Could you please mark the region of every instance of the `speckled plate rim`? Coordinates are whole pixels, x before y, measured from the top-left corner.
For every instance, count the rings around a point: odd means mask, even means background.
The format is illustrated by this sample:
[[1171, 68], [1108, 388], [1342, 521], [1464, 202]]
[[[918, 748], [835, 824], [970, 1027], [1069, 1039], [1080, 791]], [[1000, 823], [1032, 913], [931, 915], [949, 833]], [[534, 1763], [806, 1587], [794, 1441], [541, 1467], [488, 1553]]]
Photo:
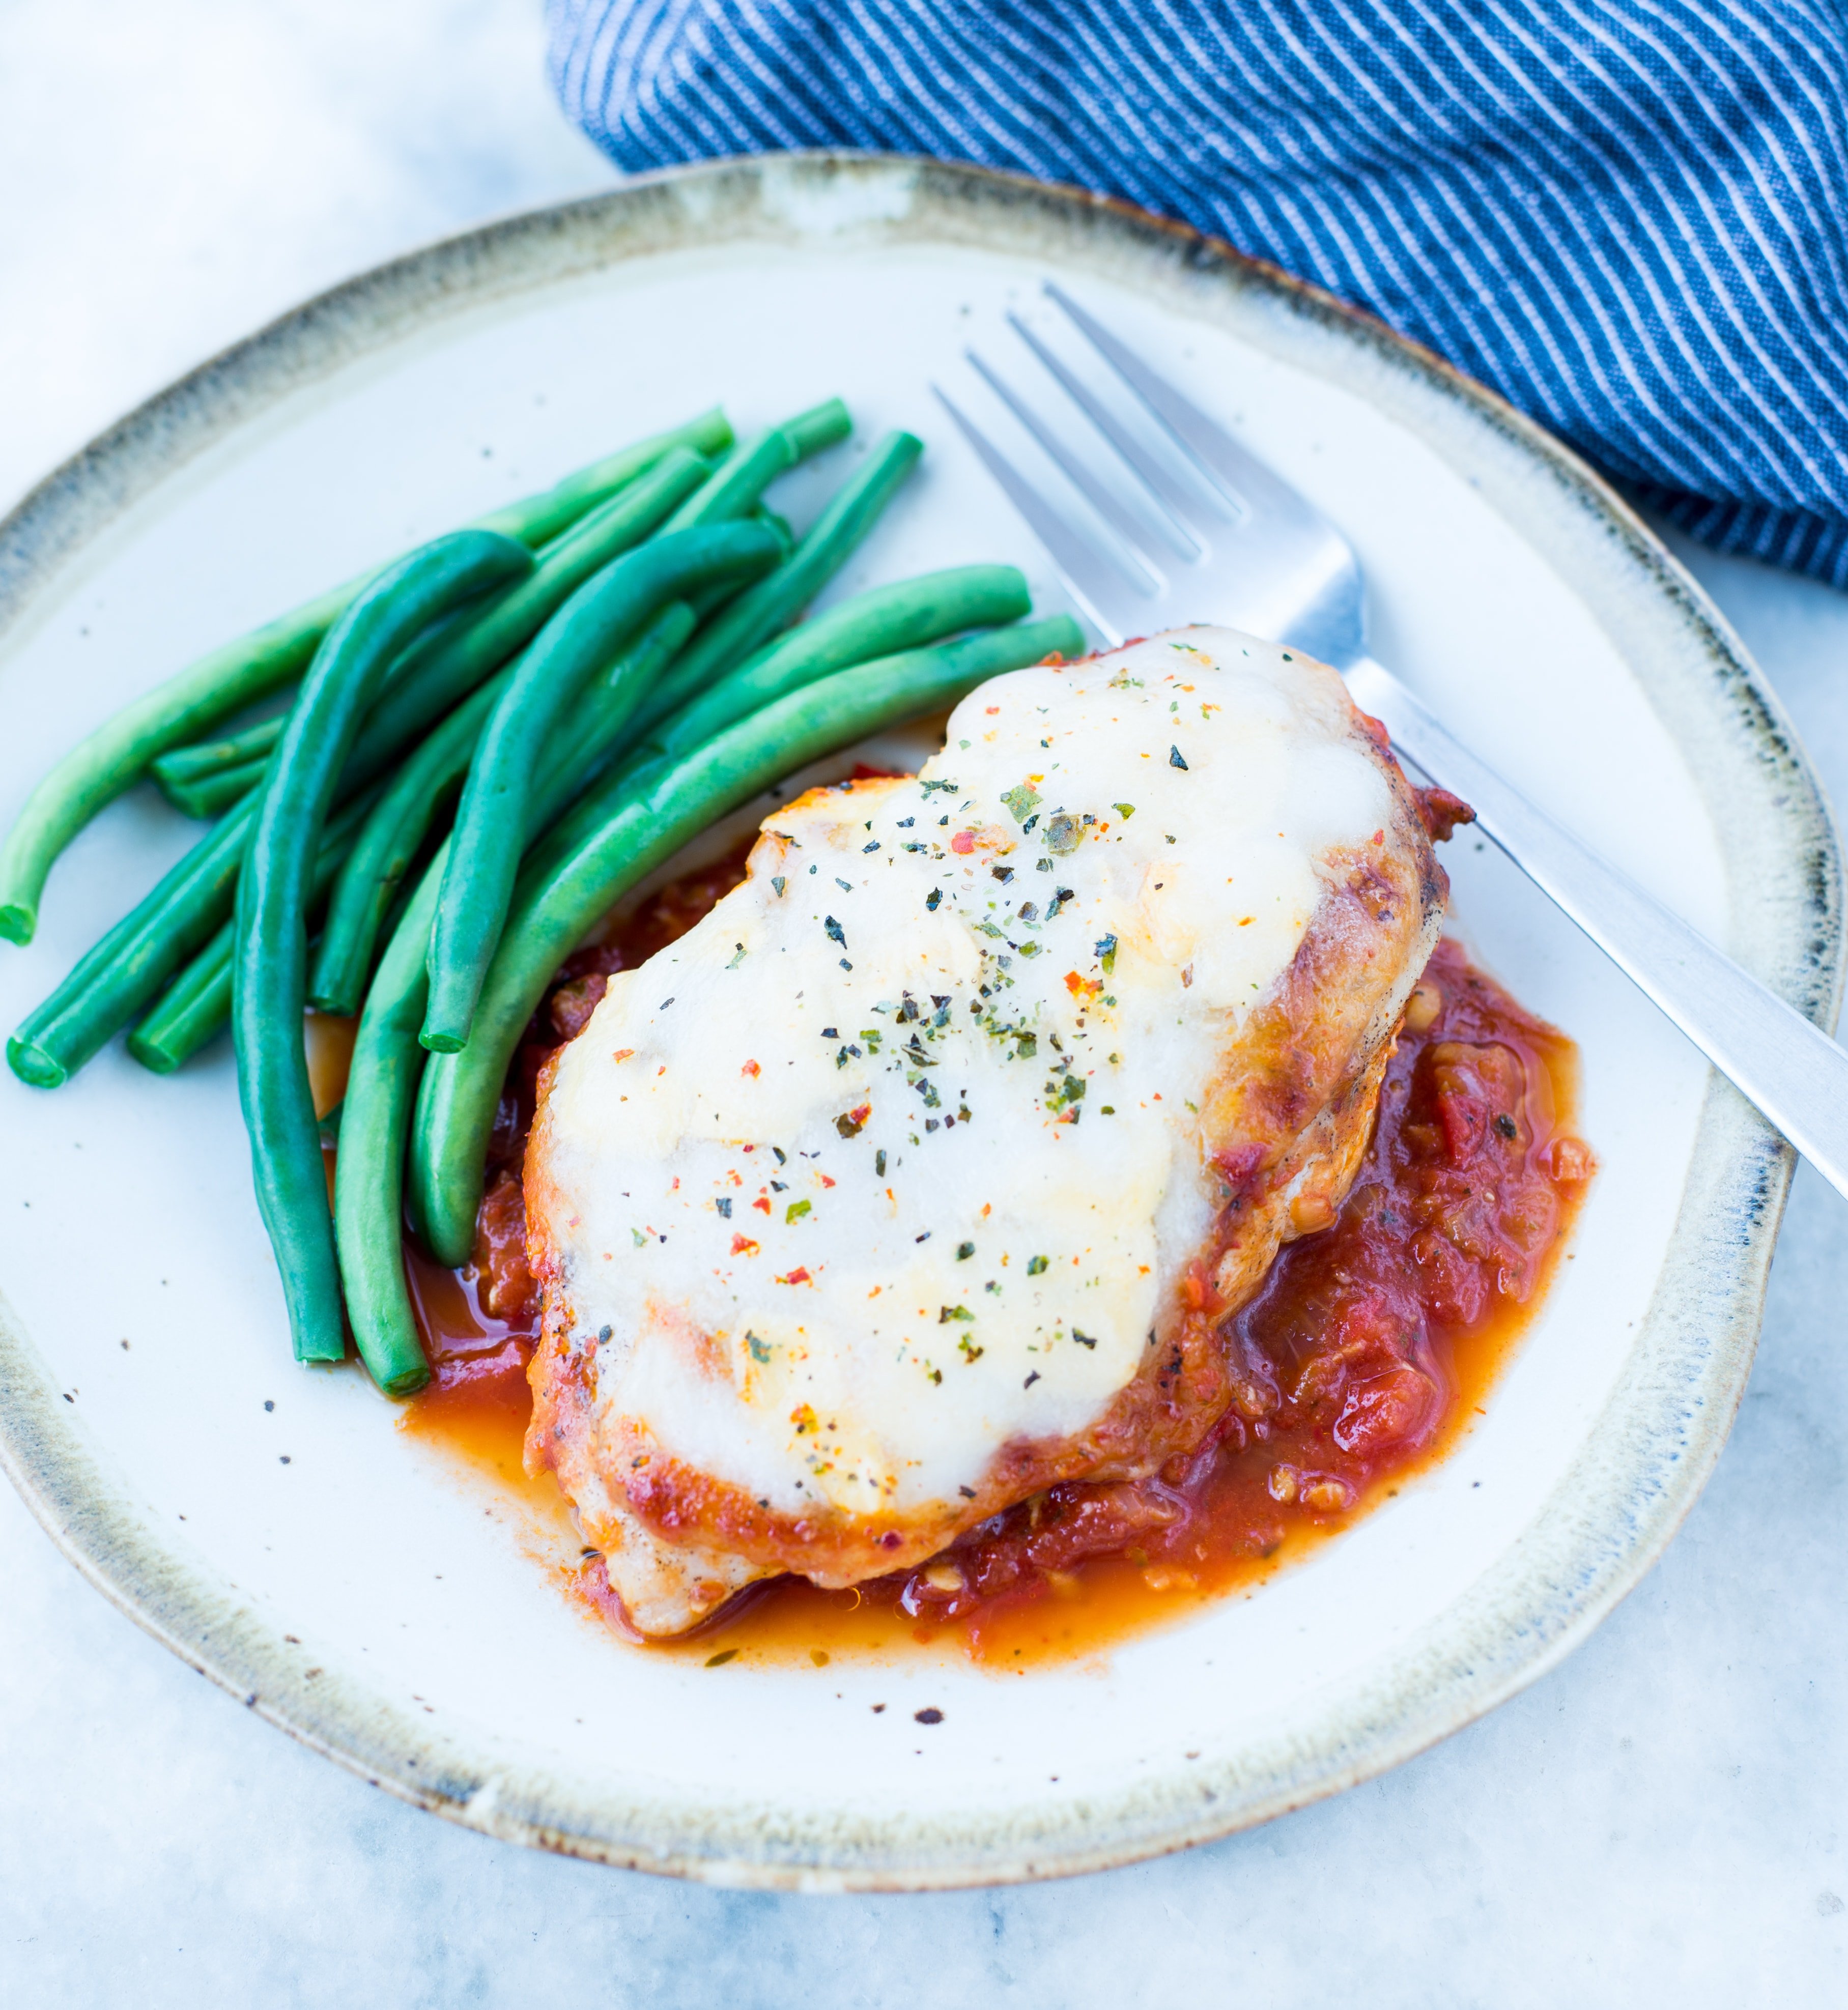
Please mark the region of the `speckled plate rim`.
[[[1339, 1696], [1315, 1733], [1256, 1745], [1218, 1767], [1006, 1818], [818, 1820], [767, 1806], [693, 1806], [670, 1796], [595, 1799], [522, 1757], [431, 1732], [357, 1685], [310, 1682], [283, 1637], [165, 1536], [112, 1478], [4, 1300], [0, 1300], [0, 1462], [56, 1543], [90, 1581], [176, 1654], [274, 1723], [375, 1784], [488, 1834], [604, 1862], [736, 1885], [811, 1890], [920, 1890], [1015, 1881], [1107, 1867], [1226, 1835], [1380, 1774], [1466, 1725], [1557, 1664], [1637, 1583], [1664, 1550], [1711, 1472], [1744, 1390], [1793, 1156], [1777, 1135], [1717, 1076], [1709, 1081], [1683, 1197], [1655, 1295], [1581, 1454], [1501, 1568]], [[1601, 613], [1619, 636], [1637, 619], [1675, 626], [1678, 649], [1631, 665], [1709, 802], [1725, 802], [1738, 928], [1733, 953], [1817, 1024], [1834, 1026], [1844, 952], [1841, 865], [1828, 809], [1780, 705], [1722, 617], [1633, 512], [1575, 455], [1492, 394], [1363, 314], [1207, 237], [1115, 202], [968, 167], [884, 156], [808, 153], [705, 164], [638, 179], [606, 195], [521, 215], [434, 245], [322, 294], [179, 381], [83, 449], [0, 522], [0, 637], [133, 506], [190, 460], [309, 382], [457, 314], [652, 252], [811, 234], [819, 216], [881, 241], [949, 242], [1137, 275], [1203, 319], [1235, 298], [1247, 315], [1254, 300], [1308, 343], [1342, 343], [1396, 396], [1544, 474], [1555, 530], [1615, 565], [1626, 587]]]

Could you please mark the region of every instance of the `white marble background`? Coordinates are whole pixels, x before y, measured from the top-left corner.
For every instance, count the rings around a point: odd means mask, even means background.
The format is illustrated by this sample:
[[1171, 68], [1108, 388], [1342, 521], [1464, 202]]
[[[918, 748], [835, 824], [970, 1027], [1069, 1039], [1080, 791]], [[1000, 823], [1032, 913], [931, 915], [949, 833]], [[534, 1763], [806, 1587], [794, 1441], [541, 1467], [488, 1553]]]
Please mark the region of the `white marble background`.
[[[466, 1834], [371, 1790], [243, 1713], [89, 1591], [0, 1486], [0, 1998], [10, 2005], [514, 2005], [537, 1999], [756, 2007], [1211, 2005], [1426, 2006], [1825, 2005], [1847, 1997], [1848, 1534], [1848, 1210], [1807, 1170], [1800, 1175], [1777, 1260], [1761, 1356], [1717, 1478], [1659, 1569], [1569, 1664], [1487, 1720], [1383, 1781], [1220, 1846], [1073, 1884], [930, 1898], [812, 1901], [723, 1894], [542, 1856]], [[0, 0], [0, 508], [133, 401], [306, 293], [432, 235], [606, 183], [610, 170], [556, 113], [542, 77], [538, 0]], [[1848, 598], [1741, 563], [1688, 555], [1776, 682], [1837, 801], [1848, 793]]]

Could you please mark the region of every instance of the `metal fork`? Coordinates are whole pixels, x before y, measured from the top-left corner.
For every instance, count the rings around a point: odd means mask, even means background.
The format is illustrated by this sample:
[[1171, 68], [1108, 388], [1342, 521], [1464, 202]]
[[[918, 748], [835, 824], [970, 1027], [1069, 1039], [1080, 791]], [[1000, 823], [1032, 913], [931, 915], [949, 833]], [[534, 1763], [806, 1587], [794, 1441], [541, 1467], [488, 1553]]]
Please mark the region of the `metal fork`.
[[[1829, 1181], [1848, 1196], [1848, 1053], [1630, 879], [1531, 803], [1451, 735], [1420, 698], [1366, 653], [1364, 585], [1353, 552], [1334, 524], [1055, 284], [1046, 293], [1134, 395], [1133, 417], [1106, 400], [1016, 315], [1010, 323], [1091, 428], [1064, 431], [972, 350], [968, 362], [1096, 510], [1102, 527], [1079, 527], [937, 386], [932, 387], [962, 435], [1043, 544], [1065, 584], [1109, 645], [1157, 627], [1205, 618], [1297, 646], [1341, 669], [1357, 705], [1384, 723], [1396, 750], [1437, 783], [1471, 804], [1480, 828], [1616, 964]], [[1194, 479], [1176, 478], [1174, 449]]]

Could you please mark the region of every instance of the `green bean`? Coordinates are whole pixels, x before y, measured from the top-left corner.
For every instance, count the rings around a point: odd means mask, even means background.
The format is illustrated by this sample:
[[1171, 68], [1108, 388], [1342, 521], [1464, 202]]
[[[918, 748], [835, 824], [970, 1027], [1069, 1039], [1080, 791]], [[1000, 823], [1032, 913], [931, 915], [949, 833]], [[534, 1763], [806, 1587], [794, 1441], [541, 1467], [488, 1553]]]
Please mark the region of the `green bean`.
[[370, 779], [406, 737], [425, 728], [532, 638], [571, 594], [616, 558], [649, 539], [673, 509], [707, 479], [710, 464], [688, 450], [677, 449], [663, 456], [657, 467], [586, 518], [544, 553], [528, 577], [484, 613], [465, 610], [457, 620], [418, 641], [396, 667], [354, 749], [349, 772], [355, 782]]
[[755, 513], [766, 487], [804, 460], [849, 436], [851, 421], [842, 401], [834, 399], [769, 429], [729, 458], [714, 479], [682, 504], [663, 527], [669, 531], [741, 517]]
[[215, 818], [244, 797], [261, 783], [267, 770], [268, 758], [265, 755], [190, 781], [165, 784], [162, 791], [171, 804], [183, 813], [200, 821]]
[[368, 993], [354, 1041], [336, 1160], [334, 1217], [339, 1271], [348, 1316], [361, 1356], [379, 1388], [390, 1396], [406, 1395], [428, 1380], [428, 1370], [404, 1276], [401, 1224], [407, 1139], [426, 1054], [418, 1039], [428, 986], [426, 947], [442, 874], [446, 850], [439, 848], [394, 931]]
[[170, 784], [186, 785], [207, 779], [268, 754], [280, 737], [286, 722], [286, 714], [268, 718], [232, 737], [188, 744], [159, 755], [150, 763], [151, 776], [165, 792]]
[[[689, 603], [702, 622], [735, 599], [756, 581], [744, 577], [713, 581], [689, 596]], [[749, 520], [771, 526], [778, 534], [783, 546], [781, 564], [792, 556], [798, 541], [787, 518], [759, 502], [749, 513]]]
[[255, 805], [248, 801], [224, 819], [162, 879], [151, 892], [84, 957], [51, 994], [23, 1020], [6, 1046], [9, 1066], [20, 1080], [41, 1088], [59, 1086], [142, 1011], [172, 975], [219, 925], [228, 905], [249, 840]]
[[836, 396], [780, 423], [778, 429], [789, 438], [800, 459], [805, 460], [845, 440], [851, 435], [852, 422], [847, 407]]
[[149, 777], [169, 801], [189, 815], [198, 790], [222, 776], [249, 766], [268, 754], [286, 725], [286, 711], [236, 735], [199, 740], [162, 755], [149, 765]]
[[430, 944], [431, 982], [423, 1044], [435, 1051], [455, 1051], [465, 1043], [477, 993], [499, 936], [518, 866], [518, 850], [506, 837], [524, 828], [535, 758], [548, 735], [596, 666], [661, 607], [705, 581], [762, 560], [776, 545], [767, 528], [746, 522], [723, 524], [664, 535], [613, 562], [561, 608], [519, 663], [482, 734], [460, 805]]
[[375, 943], [403, 877], [414, 861], [446, 798], [464, 779], [484, 726], [513, 676], [510, 666], [475, 689], [418, 748], [382, 792], [336, 881], [309, 987], [309, 998], [318, 1010], [349, 1016], [361, 1009]]
[[0, 849], [0, 936], [20, 944], [32, 940], [39, 903], [52, 865], [83, 827], [140, 777], [154, 756], [190, 738], [295, 677], [350, 595], [351, 586], [338, 588], [214, 652], [112, 716], [56, 765], [34, 790]]
[[155, 1074], [170, 1074], [229, 1025], [235, 923], [228, 920], [178, 975], [147, 1017], [130, 1032], [126, 1044], [130, 1056]]
[[460, 1264], [472, 1249], [487, 1145], [507, 1068], [524, 1029], [561, 962], [620, 896], [709, 825], [799, 767], [887, 726], [942, 708], [992, 675], [1085, 647], [1082, 632], [1068, 616], [1057, 616], [841, 671], [774, 701], [679, 761], [657, 755], [616, 778], [570, 812], [535, 852], [527, 867], [479, 1003], [470, 1043], [460, 1054], [434, 1056], [424, 1072], [412, 1137], [409, 1194], [414, 1223], [438, 1261]]
[[642, 729], [739, 664], [798, 617], [865, 537], [923, 451], [920, 440], [899, 431], [889, 435], [874, 449], [861, 470], [837, 492], [787, 562], [719, 613], [695, 639], [654, 693], [640, 724]]
[[[0, 847], [0, 936], [22, 944], [32, 939], [44, 887], [53, 863], [82, 828], [142, 775], [154, 757], [192, 740], [299, 675], [329, 627], [373, 575], [369, 574], [339, 586], [204, 656], [105, 721], [55, 765], [34, 790]], [[722, 414], [716, 410], [579, 472], [549, 491], [491, 514], [482, 527], [507, 531], [535, 544], [550, 537], [611, 492], [641, 474], [678, 444], [716, 452], [732, 437]]]
[[778, 557], [755, 575], [742, 574], [712, 581], [688, 595], [687, 602], [698, 621], [704, 621], [792, 556], [798, 542], [787, 519], [760, 505], [751, 512], [747, 520], [768, 527], [778, 540]]
[[[796, 464], [804, 455], [795, 449], [787, 428], [779, 426], [728, 463], [722, 474], [684, 503], [665, 528], [693, 527], [702, 523], [745, 518], [770, 525], [780, 538], [780, 551], [777, 564], [787, 561], [797, 542], [787, 520], [754, 499], [768, 481]], [[688, 605], [697, 618], [703, 619], [738, 596], [755, 582], [749, 574], [740, 574], [709, 581], [689, 596]], [[809, 435], [826, 444], [833, 443], [816, 430]], [[749, 508], [740, 506], [752, 498]], [[845, 407], [838, 407], [844, 420]]]
[[[757, 582], [752, 577], [741, 575], [713, 581], [689, 595], [687, 602], [698, 621], [704, 622]], [[776, 564], [785, 563], [795, 549], [797, 541], [787, 518], [761, 506], [752, 511], [748, 520], [762, 524], [772, 530], [779, 539], [780, 555]], [[766, 566], [759, 577], [776, 569], [774, 566]]]
[[345, 1328], [318, 1128], [300, 1029], [305, 1002], [307, 885], [329, 806], [364, 711], [392, 661], [415, 634], [461, 600], [531, 570], [526, 548], [495, 533], [467, 531], [437, 540], [383, 572], [339, 618], [316, 652], [257, 801], [249, 852], [239, 882], [233, 969], [233, 1030], [258, 1204], [277, 1259], [298, 1360], [339, 1360], [345, 1354]]
[[[173, 981], [146, 1017], [130, 1033], [126, 1044], [130, 1056], [155, 1074], [170, 1074], [228, 1026], [230, 1015], [235, 922], [227, 920]], [[311, 893], [310, 912], [324, 899], [350, 851], [372, 801], [369, 794], [349, 804], [329, 821], [318, 855]]]
[[751, 514], [766, 487], [797, 464], [797, 449], [785, 432], [773, 428], [732, 455], [705, 485], [681, 503], [663, 527], [664, 532], [698, 527], [702, 524], [737, 520]]
[[[8, 1060], [15, 1074], [37, 1087], [59, 1086], [147, 1009], [176, 970], [179, 971], [203, 941], [208, 956], [229, 908], [252, 826], [253, 803], [246, 803], [179, 861], [148, 895], [80, 961], [55, 991], [24, 1021], [9, 1044]], [[329, 822], [327, 843], [343, 858], [370, 803], [364, 795]]]
[[661, 723], [652, 738], [667, 753], [685, 754], [735, 719], [830, 672], [898, 652], [918, 648], [961, 630], [1018, 620], [1030, 611], [1031, 600], [1023, 574], [1011, 566], [973, 566], [951, 569], [869, 590], [803, 623], [693, 698]]
[[638, 703], [694, 631], [695, 616], [685, 602], [675, 602], [663, 610], [606, 674], [597, 678], [580, 705], [556, 726], [538, 762], [524, 835], [528, 845], [602, 775], [613, 758]]

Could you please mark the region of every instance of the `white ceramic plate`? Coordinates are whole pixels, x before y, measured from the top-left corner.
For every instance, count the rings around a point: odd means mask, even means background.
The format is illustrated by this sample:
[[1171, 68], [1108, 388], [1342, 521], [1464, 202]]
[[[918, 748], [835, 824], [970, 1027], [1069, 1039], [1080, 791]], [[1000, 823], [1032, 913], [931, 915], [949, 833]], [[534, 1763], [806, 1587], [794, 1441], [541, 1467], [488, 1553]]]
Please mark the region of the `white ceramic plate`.
[[[255, 1708], [379, 1783], [478, 1828], [616, 1862], [759, 1884], [909, 1887], [1016, 1879], [1107, 1864], [1226, 1832], [1379, 1771], [1470, 1720], [1544, 1671], [1588, 1632], [1659, 1553], [1712, 1467], [1747, 1376], [1789, 1159], [1773, 1135], [1516, 874], [1466, 836], [1451, 847], [1456, 927], [1482, 962], [1582, 1043], [1584, 1129], [1603, 1166], [1555, 1287], [1484, 1416], [1452, 1458], [1274, 1585], [1084, 1667], [1003, 1678], [948, 1660], [716, 1671], [624, 1649], [556, 1592], [514, 1516], [405, 1440], [360, 1374], [293, 1368], [278, 1285], [254, 1209], [229, 1057], [159, 1082], [114, 1051], [52, 1095], [0, 1078], [0, 1444], [12, 1477], [73, 1560], [126, 1609]], [[1842, 952], [1839, 864], [1825, 809], [1775, 701], [1700, 593], [1608, 490], [1531, 426], [1381, 329], [1207, 243], [1110, 206], [969, 171], [887, 161], [794, 158], [681, 172], [439, 246], [316, 301], [167, 392], [57, 474], [0, 531], [0, 816], [80, 732], [202, 649], [369, 563], [721, 397], [741, 429], [839, 391], [869, 435], [904, 424], [931, 442], [925, 469], [837, 590], [943, 563], [1011, 557], [1058, 603], [1039, 552], [941, 422], [927, 383], [1055, 274], [1302, 486], [1348, 531], [1371, 582], [1376, 645], [1478, 748], [1821, 1023], [1832, 1025]], [[177, 818], [137, 796], [91, 828], [54, 874], [37, 943], [0, 952], [0, 1014], [10, 1026], [188, 841]]]

